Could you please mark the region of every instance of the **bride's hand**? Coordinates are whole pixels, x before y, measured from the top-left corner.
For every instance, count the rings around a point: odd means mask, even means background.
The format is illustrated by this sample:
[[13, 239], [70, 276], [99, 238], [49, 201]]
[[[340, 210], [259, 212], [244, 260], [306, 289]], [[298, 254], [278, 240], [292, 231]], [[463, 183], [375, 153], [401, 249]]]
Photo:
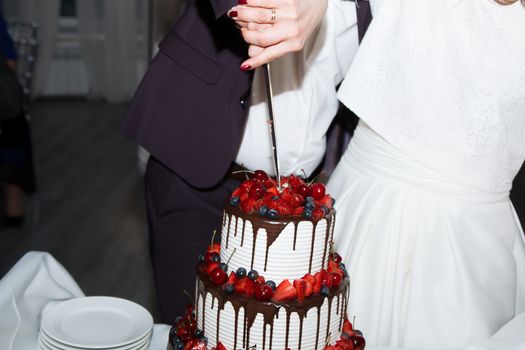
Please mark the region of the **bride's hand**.
[[240, 65], [242, 70], [254, 69], [288, 53], [299, 51], [303, 48], [307, 39], [323, 19], [326, 11], [327, 0], [240, 0], [239, 5], [231, 10], [230, 15], [241, 29], [242, 34], [245, 40], [250, 46], [249, 53], [251, 57]]

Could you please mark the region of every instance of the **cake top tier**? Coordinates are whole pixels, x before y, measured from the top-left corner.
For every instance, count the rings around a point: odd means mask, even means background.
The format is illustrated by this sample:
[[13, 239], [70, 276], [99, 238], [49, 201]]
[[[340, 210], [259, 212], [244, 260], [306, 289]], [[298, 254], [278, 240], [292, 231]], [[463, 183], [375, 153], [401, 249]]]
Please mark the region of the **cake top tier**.
[[319, 220], [326, 216], [331, 210], [335, 201], [333, 200], [331, 196], [325, 193], [325, 186], [320, 183], [307, 182], [303, 178], [293, 175], [285, 177], [281, 177], [281, 189], [278, 188], [276, 180], [269, 177], [263, 170], [258, 170], [252, 173], [247, 173], [247, 179], [241, 183], [239, 187], [234, 190], [230, 197], [229, 204], [234, 207], [238, 207], [240, 211], [246, 214], [254, 214], [272, 220], [279, 220], [288, 218], [292, 219], [303, 218], [315, 221]]

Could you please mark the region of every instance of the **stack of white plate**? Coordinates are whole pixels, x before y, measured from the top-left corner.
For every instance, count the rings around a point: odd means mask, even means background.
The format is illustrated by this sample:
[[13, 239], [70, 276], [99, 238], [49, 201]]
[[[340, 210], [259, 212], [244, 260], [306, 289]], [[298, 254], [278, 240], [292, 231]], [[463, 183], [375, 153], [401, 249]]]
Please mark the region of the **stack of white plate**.
[[78, 350], [82, 349], [129, 350], [142, 350], [149, 349], [153, 327], [153, 319], [149, 312], [141, 306], [126, 300], [109, 297], [86, 297], [66, 301], [55, 306], [43, 314], [39, 338], [39, 345], [41, 350]]

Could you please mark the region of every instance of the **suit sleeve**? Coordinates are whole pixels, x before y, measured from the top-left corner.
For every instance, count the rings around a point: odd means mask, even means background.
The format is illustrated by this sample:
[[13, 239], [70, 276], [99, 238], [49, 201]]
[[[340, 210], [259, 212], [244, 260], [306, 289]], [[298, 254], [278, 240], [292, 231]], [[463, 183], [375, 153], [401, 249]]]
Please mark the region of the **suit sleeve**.
[[227, 13], [229, 9], [230, 9], [238, 4], [237, 0], [210, 0], [210, 2], [213, 8], [216, 19], [222, 16]]

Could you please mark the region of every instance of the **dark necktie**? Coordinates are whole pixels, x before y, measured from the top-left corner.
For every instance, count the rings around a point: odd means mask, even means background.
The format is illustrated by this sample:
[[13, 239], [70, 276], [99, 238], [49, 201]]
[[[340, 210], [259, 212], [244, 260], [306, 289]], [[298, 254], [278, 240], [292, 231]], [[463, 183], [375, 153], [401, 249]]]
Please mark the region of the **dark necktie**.
[[361, 42], [368, 28], [368, 27], [372, 20], [372, 14], [370, 4], [368, 0], [355, 0], [357, 13], [358, 27], [359, 42]]

